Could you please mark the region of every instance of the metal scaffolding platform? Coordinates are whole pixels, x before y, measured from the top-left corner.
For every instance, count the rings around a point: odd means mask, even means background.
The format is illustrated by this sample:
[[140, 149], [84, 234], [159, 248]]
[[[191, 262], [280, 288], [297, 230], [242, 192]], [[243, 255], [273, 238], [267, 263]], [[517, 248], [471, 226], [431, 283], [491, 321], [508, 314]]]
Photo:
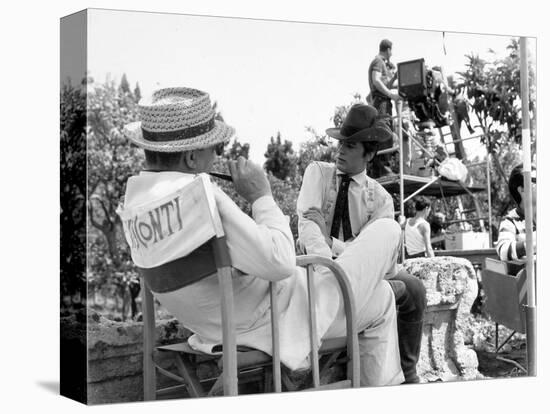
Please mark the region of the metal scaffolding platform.
[[[421, 193], [428, 196], [441, 197], [454, 196], [487, 191], [487, 187], [478, 185], [466, 186], [462, 185], [457, 182], [448, 180], [441, 176], [427, 177], [403, 174], [403, 181], [405, 201], [415, 195]], [[400, 193], [400, 179], [399, 175], [391, 175], [378, 178], [377, 181], [390, 193]]]

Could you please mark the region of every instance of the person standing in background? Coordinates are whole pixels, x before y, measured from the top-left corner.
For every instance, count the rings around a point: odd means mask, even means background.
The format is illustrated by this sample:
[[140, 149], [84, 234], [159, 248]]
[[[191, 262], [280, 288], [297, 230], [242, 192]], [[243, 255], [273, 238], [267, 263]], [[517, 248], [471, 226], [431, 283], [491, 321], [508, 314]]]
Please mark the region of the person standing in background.
[[[401, 98], [397, 93], [393, 93], [391, 89], [397, 77], [397, 73], [394, 65], [389, 61], [392, 54], [392, 41], [385, 39], [380, 42], [379, 48], [379, 52], [370, 63], [368, 71], [368, 78], [370, 93], [367, 97], [367, 102], [373, 106], [378, 112], [381, 117], [384, 117], [389, 128], [393, 131], [392, 118], [392, 100], [400, 100]], [[373, 179], [385, 175], [394, 174], [389, 166], [389, 154], [378, 155], [373, 162]], [[383, 150], [392, 146], [392, 141], [389, 142], [387, 147], [379, 147], [379, 150]]]
[[371, 62], [368, 71], [368, 79], [370, 90], [370, 96], [366, 99], [371, 101], [373, 106], [377, 109], [380, 115], [392, 116], [392, 100], [400, 100], [401, 98], [398, 94], [391, 91], [393, 85], [398, 76], [394, 66], [390, 61], [392, 54], [392, 42], [386, 38], [380, 42], [379, 48], [379, 52]]
[[434, 253], [431, 244], [431, 233], [430, 226], [427, 220], [431, 210], [431, 204], [428, 198], [421, 196], [415, 200], [415, 208], [416, 212], [414, 217], [407, 219], [405, 226], [405, 240], [406, 258], [427, 257], [434, 257]]

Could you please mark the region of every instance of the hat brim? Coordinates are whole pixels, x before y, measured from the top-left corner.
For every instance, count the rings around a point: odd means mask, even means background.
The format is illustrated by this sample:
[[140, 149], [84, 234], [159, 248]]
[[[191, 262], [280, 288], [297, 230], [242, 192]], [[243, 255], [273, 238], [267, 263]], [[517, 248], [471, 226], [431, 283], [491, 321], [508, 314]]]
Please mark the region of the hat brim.
[[215, 120], [215, 125], [213, 129], [207, 133], [190, 138], [170, 141], [151, 141], [144, 139], [140, 121], [131, 123], [126, 125], [123, 130], [123, 134], [132, 142], [139, 147], [148, 150], [158, 152], [180, 152], [210, 147], [220, 143], [228, 143], [235, 134], [235, 129], [221, 121]]
[[368, 128], [361, 130], [350, 136], [345, 136], [341, 134], [339, 128], [330, 128], [326, 130], [326, 134], [333, 138], [340, 140], [344, 140], [348, 142], [377, 142], [382, 144], [393, 140], [393, 135], [389, 128], [378, 126], [374, 127]]

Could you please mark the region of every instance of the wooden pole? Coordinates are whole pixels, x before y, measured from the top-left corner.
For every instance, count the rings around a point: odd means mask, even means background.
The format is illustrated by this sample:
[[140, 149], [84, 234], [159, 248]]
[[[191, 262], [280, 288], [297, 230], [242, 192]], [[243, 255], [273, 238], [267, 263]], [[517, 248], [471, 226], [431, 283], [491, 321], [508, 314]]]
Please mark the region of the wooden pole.
[[489, 243], [490, 248], [493, 246], [492, 225], [492, 209], [491, 186], [491, 176], [490, 172], [491, 160], [491, 154], [487, 152], [486, 161], [486, 168], [487, 188], [487, 192], [488, 214], [488, 223]]
[[534, 280], [534, 260], [533, 237], [533, 212], [532, 195], [531, 172], [531, 143], [529, 113], [529, 76], [527, 60], [527, 39], [524, 37], [520, 37], [520, 69], [521, 91], [522, 113], [522, 136], [523, 158], [524, 199], [526, 242], [526, 256], [527, 260], [526, 267], [527, 276], [526, 280], [527, 288], [527, 304], [525, 307], [526, 319], [527, 356], [528, 375], [532, 376], [536, 376], [536, 296]]

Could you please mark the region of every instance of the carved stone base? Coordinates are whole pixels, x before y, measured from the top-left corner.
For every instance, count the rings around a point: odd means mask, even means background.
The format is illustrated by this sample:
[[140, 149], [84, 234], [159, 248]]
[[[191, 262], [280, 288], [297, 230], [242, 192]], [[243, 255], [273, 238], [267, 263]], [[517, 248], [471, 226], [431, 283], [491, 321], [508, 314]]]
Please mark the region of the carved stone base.
[[417, 371], [422, 382], [447, 381], [479, 379], [484, 378], [478, 371], [478, 362], [476, 352], [464, 345], [464, 335], [470, 310], [478, 292], [476, 275], [471, 263], [466, 259], [451, 257], [410, 259], [405, 261], [404, 268], [411, 274], [423, 281], [426, 291], [428, 305], [425, 317], [420, 357], [417, 366]]

